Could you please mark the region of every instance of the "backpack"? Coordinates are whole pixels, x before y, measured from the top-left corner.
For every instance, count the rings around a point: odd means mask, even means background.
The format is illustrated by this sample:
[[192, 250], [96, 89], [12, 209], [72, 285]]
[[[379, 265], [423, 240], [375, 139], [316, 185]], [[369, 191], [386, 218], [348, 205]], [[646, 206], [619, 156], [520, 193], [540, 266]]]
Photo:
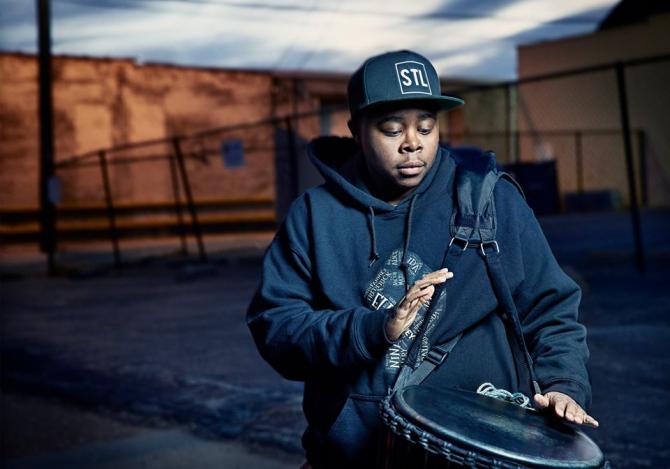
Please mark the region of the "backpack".
[[[524, 339], [520, 319], [510, 289], [500, 262], [501, 251], [496, 239], [496, 213], [493, 194], [495, 186], [500, 179], [504, 178], [511, 182], [525, 198], [521, 187], [509, 174], [499, 169], [493, 152], [486, 152], [473, 156], [462, 156], [451, 152], [456, 163], [455, 186], [455, 208], [450, 221], [450, 230], [451, 238], [442, 263], [442, 267], [448, 267], [451, 272], [465, 249], [476, 248], [485, 263], [494, 291], [499, 303], [499, 312], [504, 323], [507, 336], [513, 356], [520, 383], [527, 383], [532, 392], [542, 394], [533, 369], [533, 364]], [[445, 360], [461, 338], [462, 332], [446, 342], [432, 346], [418, 367], [414, 368], [408, 363], [414, 363], [418, 353], [419, 337], [426, 332], [424, 326], [431, 321], [426, 320], [407, 354], [407, 358], [390, 393], [400, 388], [420, 384]], [[433, 297], [437, 299], [447, 285], [443, 283], [436, 287]], [[425, 317], [430, 318], [434, 305], [432, 303]]]

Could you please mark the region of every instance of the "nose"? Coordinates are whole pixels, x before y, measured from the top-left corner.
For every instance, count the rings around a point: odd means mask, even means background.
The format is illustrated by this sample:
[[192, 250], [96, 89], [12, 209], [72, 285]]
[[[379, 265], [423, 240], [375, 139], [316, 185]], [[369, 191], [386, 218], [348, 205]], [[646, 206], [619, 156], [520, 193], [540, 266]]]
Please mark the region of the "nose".
[[421, 151], [423, 147], [417, 131], [413, 129], [409, 129], [405, 134], [405, 138], [402, 143], [401, 148], [401, 153], [413, 153]]

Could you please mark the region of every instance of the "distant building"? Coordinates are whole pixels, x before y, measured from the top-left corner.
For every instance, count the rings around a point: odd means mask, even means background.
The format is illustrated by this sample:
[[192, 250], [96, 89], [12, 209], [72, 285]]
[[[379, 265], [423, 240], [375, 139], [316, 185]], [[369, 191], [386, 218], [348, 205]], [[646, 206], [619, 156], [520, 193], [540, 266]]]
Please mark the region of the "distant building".
[[[108, 164], [110, 191], [121, 231], [142, 235], [176, 231], [175, 187], [182, 205], [183, 219], [189, 221], [183, 184], [176, 167], [174, 137], [188, 136], [179, 140], [179, 147], [184, 156], [190, 185], [204, 228], [211, 231], [269, 229], [282, 219], [291, 200], [304, 189], [323, 181], [304, 153], [304, 143], [321, 134], [348, 135], [346, 97], [347, 75], [188, 67], [165, 64], [139, 64], [133, 60], [68, 56], [53, 56], [56, 183], [59, 236], [67, 240], [106, 235], [109, 228], [100, 160], [102, 151]], [[39, 141], [37, 59], [33, 54], [0, 53], [0, 188], [0, 241], [35, 241], [39, 230], [38, 213]], [[138, 142], [149, 142], [136, 147], [127, 147]], [[75, 158], [75, 164], [62, 166]]]
[[[522, 46], [518, 48], [519, 79], [612, 63], [657, 57], [657, 61], [625, 67], [625, 77], [631, 125], [639, 198], [650, 207], [670, 206], [670, 91], [670, 4], [666, 2], [639, 2], [626, 0], [617, 6], [594, 33], [570, 38]], [[621, 204], [627, 205], [629, 201], [616, 74], [613, 69], [599, 71], [522, 84], [517, 91], [518, 158], [523, 161], [557, 160], [561, 193], [609, 191], [619, 196]]]
[[[304, 140], [322, 133], [347, 133], [345, 113], [338, 111], [346, 102], [346, 76], [309, 74], [270, 73], [263, 71], [184, 67], [160, 64], [138, 64], [132, 60], [65, 56], [55, 56], [53, 62], [55, 122], [55, 160], [58, 165], [75, 156], [93, 152], [74, 165], [56, 168], [60, 230], [107, 226], [105, 203], [98, 150], [117, 149], [106, 153], [113, 201], [129, 224], [134, 218], [169, 226], [175, 214], [157, 208], [168, 208], [174, 201], [174, 174], [167, 156], [174, 155], [173, 137], [219, 128], [205, 135], [180, 141], [194, 198], [213, 212], [231, 204], [262, 201], [272, 212], [276, 197], [276, 178], [288, 178], [276, 172], [276, 160], [286, 158], [286, 151], [277, 145], [286, 129], [285, 121], [272, 119], [291, 114], [325, 113], [309, 115], [291, 122], [292, 129]], [[37, 60], [34, 55], [3, 52], [0, 56], [0, 188], [0, 235], [1, 239], [32, 240], [37, 232], [39, 153]], [[156, 142], [131, 149], [118, 149], [124, 145], [150, 140]], [[240, 148], [231, 160], [226, 153], [230, 148]], [[180, 197], [184, 203], [184, 190], [182, 186]], [[269, 221], [266, 209], [262, 219]]]
[[[56, 56], [53, 61], [56, 150], [56, 163], [87, 152], [145, 140], [158, 140], [208, 129], [265, 121], [284, 114], [313, 112], [325, 105], [344, 104], [346, 76], [301, 76], [254, 71], [194, 68], [157, 64], [140, 65], [129, 59], [104, 59], [84, 57]], [[3, 144], [0, 148], [0, 206], [5, 207], [37, 206], [37, 181], [39, 154], [37, 103], [37, 61], [34, 55], [0, 53], [0, 122]], [[273, 151], [250, 154], [243, 166], [232, 170], [225, 168], [220, 159], [206, 164], [193, 163], [191, 170], [200, 197], [245, 197], [261, 195], [274, 196], [274, 176]], [[121, 201], [158, 201], [171, 197], [168, 164], [151, 163], [151, 166], [133, 165], [112, 166], [112, 183], [116, 198]], [[98, 172], [94, 168], [59, 172], [62, 183], [62, 203], [90, 202], [102, 197]], [[314, 122], [305, 119], [297, 125], [305, 137], [321, 131], [333, 131], [343, 124], [337, 119], [329, 119], [327, 130], [317, 116]], [[258, 125], [247, 132], [256, 145], [272, 150], [274, 136], [271, 126]], [[201, 145], [211, 145], [216, 157], [219, 141], [203, 138]], [[133, 158], [132, 151], [119, 156]], [[147, 147], [152, 154], [159, 149]], [[230, 132], [230, 138], [240, 133]]]

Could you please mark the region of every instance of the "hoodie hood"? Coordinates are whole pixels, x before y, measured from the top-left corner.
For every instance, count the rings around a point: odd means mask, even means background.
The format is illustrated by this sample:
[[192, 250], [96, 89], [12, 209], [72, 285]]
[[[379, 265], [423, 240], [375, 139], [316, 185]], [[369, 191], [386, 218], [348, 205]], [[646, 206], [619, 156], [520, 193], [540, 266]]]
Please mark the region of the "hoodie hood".
[[362, 175], [366, 170], [360, 150], [353, 138], [337, 137], [321, 137], [311, 142], [307, 148], [309, 158], [322, 175], [329, 186], [337, 192], [358, 204], [367, 211], [370, 207], [378, 213], [383, 212], [404, 211], [413, 198], [425, 192], [430, 187], [433, 180], [443, 159], [452, 160], [445, 148], [439, 148], [433, 165], [422, 181], [409, 196], [405, 197], [398, 205], [394, 205], [375, 197], [371, 194], [364, 181]]
[[[405, 213], [405, 225], [402, 258], [400, 266], [405, 279], [405, 290], [409, 288], [407, 257], [410, 250], [414, 209], [418, 198], [426, 199], [425, 204], [438, 197], [453, 186], [454, 163], [448, 151], [442, 147], [438, 147], [437, 155], [430, 169], [421, 182], [410, 195], [401, 200], [397, 205], [390, 204], [372, 195], [364, 182], [362, 175], [366, 170], [359, 147], [352, 138], [336, 137], [322, 137], [312, 141], [308, 147], [308, 156], [324, 178], [328, 186], [335, 192], [358, 205], [368, 218], [368, 225], [370, 240], [369, 268], [380, 258], [377, 248], [377, 241], [375, 225], [375, 216], [392, 216]], [[451, 198], [441, 197], [444, 201]]]

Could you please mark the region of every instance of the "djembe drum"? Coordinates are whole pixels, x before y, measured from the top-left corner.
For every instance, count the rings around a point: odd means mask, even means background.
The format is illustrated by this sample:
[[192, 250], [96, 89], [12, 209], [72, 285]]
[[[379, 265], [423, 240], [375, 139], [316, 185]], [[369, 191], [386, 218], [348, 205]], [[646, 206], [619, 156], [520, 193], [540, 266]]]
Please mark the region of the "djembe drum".
[[425, 385], [403, 388], [382, 402], [381, 413], [386, 427], [381, 443], [379, 467], [384, 469], [491, 468], [538, 468], [605, 469], [610, 467], [597, 445], [582, 432], [551, 416], [504, 401], [475, 393], [453, 389], [440, 389]]

